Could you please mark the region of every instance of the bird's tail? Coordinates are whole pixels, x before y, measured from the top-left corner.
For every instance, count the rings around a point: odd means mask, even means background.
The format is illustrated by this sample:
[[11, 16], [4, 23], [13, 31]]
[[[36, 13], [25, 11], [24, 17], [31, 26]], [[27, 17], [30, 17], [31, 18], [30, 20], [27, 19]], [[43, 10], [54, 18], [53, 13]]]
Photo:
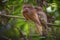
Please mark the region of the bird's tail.
[[40, 25], [40, 24], [35, 23], [37, 32], [39, 35], [42, 35], [42, 29]]

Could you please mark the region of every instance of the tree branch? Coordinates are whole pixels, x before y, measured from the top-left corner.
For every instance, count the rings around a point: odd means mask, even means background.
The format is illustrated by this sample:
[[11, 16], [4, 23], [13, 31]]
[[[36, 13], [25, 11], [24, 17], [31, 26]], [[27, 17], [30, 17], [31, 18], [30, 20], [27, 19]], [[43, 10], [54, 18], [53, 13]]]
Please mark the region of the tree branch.
[[56, 26], [60, 27], [60, 25], [56, 24], [48, 23], [46, 24], [52, 26]]
[[23, 17], [11, 15], [0, 14], [0, 16], [3, 16], [12, 18], [16, 18], [25, 19]]
[[29, 40], [26, 38], [26, 34], [25, 36], [22, 31], [18, 28], [16, 27], [19, 31], [22, 38], [23, 36], [24, 40]]
[[[0, 16], [3, 16], [13, 18], [17, 18], [24, 19], [24, 18], [19, 16], [9, 15], [0, 14]], [[60, 25], [49, 23], [46, 24], [52, 26], [56, 26], [60, 27]]]

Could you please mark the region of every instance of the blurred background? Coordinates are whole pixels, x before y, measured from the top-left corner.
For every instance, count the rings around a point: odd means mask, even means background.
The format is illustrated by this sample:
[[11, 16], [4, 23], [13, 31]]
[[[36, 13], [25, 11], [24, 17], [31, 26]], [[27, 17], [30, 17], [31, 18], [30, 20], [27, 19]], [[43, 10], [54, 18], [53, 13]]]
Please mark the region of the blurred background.
[[[49, 29], [49, 37], [45, 39], [40, 37], [36, 31], [36, 28], [34, 23], [32, 22], [27, 22], [24, 18], [21, 11], [22, 11], [23, 5], [24, 5], [24, 1], [26, 2], [27, 1], [31, 4], [35, 6], [37, 5], [36, 0], [4, 0], [0, 0], [0, 40], [60, 40], [60, 0], [47, 0], [48, 6], [49, 7], [45, 7], [44, 5], [43, 10], [46, 11], [47, 11], [50, 16], [50, 17], [54, 17], [52, 18], [52, 22], [51, 22], [53, 26], [52, 27], [53, 30], [52, 31], [50, 27]], [[53, 25], [54, 24], [56, 25]], [[50, 38], [50, 36], [51, 36], [51, 37]]]

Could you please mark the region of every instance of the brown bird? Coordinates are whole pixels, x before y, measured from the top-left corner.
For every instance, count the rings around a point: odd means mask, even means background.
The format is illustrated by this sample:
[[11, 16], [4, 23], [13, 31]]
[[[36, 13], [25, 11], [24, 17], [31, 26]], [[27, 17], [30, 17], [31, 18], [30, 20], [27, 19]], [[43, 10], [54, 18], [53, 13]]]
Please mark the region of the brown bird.
[[25, 18], [26, 19], [30, 21], [33, 21], [35, 23], [37, 31], [39, 35], [42, 35], [42, 32], [40, 28], [40, 22], [38, 16], [38, 15], [35, 8], [31, 5], [29, 4], [25, 4], [23, 8], [23, 12], [22, 10], [23, 15]]
[[42, 11], [42, 7], [38, 6], [36, 7], [35, 8], [37, 13], [39, 17], [39, 19], [43, 27], [42, 28], [44, 37], [45, 36], [49, 35], [48, 34], [48, 29], [47, 31], [48, 27], [47, 22], [47, 17], [43, 10]]

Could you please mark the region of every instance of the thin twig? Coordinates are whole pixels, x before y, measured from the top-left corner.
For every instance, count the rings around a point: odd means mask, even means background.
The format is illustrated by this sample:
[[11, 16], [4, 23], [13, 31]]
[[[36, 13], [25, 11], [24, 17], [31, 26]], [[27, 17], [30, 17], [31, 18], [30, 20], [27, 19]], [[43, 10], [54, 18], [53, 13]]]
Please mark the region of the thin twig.
[[26, 34], [25, 36], [22, 31], [18, 28], [16, 27], [19, 31], [21, 36], [25, 39], [23, 40], [29, 40], [26, 38]]
[[[17, 18], [24, 19], [24, 18], [19, 16], [9, 15], [0, 14], [0, 16], [3, 16], [13, 18]], [[60, 25], [49, 23], [46, 24], [52, 26], [56, 26], [60, 27]]]
[[7, 40], [11, 40], [11, 39], [7, 37], [2, 35], [3, 36], [0, 36], [1, 37]]
[[52, 26], [56, 26], [60, 27], [60, 25], [56, 24], [48, 23], [46, 24]]
[[[30, 37], [35, 38], [37, 37], [42, 38], [47, 38], [45, 36], [35, 35], [31, 35], [27, 36], [28, 39]], [[46, 36], [48, 37], [52, 38], [50, 37], [56, 38], [56, 36]], [[26, 38], [26, 35], [25, 36]]]
[[11, 18], [18, 18], [25, 19], [19, 16], [10, 15], [0, 14], [0, 16], [10, 17]]

